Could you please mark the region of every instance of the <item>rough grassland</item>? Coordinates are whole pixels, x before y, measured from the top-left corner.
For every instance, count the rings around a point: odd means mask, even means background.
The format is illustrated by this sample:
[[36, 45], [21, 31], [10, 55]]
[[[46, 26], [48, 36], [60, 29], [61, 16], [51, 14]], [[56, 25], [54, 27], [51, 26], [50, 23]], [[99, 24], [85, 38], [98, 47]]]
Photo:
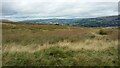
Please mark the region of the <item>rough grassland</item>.
[[48, 65], [57, 66], [55, 65], [66, 66], [70, 65], [69, 66], [73, 65], [80, 66], [118, 66], [118, 28], [116, 27], [80, 27], [61, 25], [44, 24], [32, 23], [16, 23], [10, 22], [12, 23], [5, 23], [5, 21], [2, 25], [3, 30], [2, 35], [2, 44], [3, 56], [2, 54], [3, 60], [3, 66], [33, 66]]

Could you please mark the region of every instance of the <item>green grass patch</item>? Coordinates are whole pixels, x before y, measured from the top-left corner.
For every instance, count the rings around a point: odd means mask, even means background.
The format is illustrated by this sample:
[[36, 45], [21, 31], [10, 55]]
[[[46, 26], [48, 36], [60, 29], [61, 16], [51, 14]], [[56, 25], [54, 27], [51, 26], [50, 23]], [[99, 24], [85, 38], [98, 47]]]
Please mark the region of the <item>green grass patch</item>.
[[76, 51], [71, 50], [66, 47], [62, 47], [54, 46], [55, 47], [51, 47], [40, 51], [33, 52], [35, 53], [23, 52], [15, 52], [9, 53], [7, 52], [3, 53], [3, 66], [10, 66], [8, 65], [13, 66], [40, 66], [45, 65], [60, 66], [66, 66], [70, 65], [71, 66], [75, 65], [84, 66], [117, 66], [118, 64], [118, 57], [117, 50], [113, 48], [109, 48], [105, 50], [101, 51], [88, 50], [84, 49]]

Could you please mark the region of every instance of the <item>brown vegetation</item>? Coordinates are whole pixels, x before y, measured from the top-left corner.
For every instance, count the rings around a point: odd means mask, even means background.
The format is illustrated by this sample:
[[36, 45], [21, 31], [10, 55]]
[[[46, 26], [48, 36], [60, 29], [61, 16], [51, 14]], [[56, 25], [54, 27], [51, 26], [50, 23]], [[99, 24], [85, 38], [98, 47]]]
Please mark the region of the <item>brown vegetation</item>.
[[[116, 27], [97, 27], [93, 28], [87, 27], [80, 27], [61, 25], [53, 25], [34, 23], [14, 23], [10, 22], [12, 23], [3, 23], [3, 34], [2, 32], [3, 42], [2, 40], [3, 46], [3, 64], [4, 66], [9, 65], [74, 65], [93, 66], [93, 65], [100, 66], [117, 66], [118, 60], [118, 50], [117, 52], [118, 46], [118, 28]], [[31, 58], [30, 58], [26, 56], [31, 56]], [[14, 57], [18, 59], [11, 58]], [[49, 60], [47, 59], [52, 58]]]

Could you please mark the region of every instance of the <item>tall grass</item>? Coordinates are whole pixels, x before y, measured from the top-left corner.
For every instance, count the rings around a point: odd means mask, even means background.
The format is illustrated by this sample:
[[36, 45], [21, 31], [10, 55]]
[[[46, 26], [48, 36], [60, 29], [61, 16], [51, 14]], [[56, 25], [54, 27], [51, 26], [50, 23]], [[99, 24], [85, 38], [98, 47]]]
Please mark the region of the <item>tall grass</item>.
[[35, 66], [47, 65], [56, 66], [64, 66], [68, 65], [66, 66], [72, 65], [87, 66], [117, 66], [118, 64], [118, 57], [117, 50], [113, 48], [110, 48], [112, 47], [106, 49], [102, 51], [97, 51], [91, 50], [81, 49], [77, 51], [73, 50], [68, 49], [70, 48], [65, 47], [53, 46], [54, 47], [47, 48], [40, 51], [36, 51], [32, 53], [28, 52], [9, 52], [9, 53], [7, 52], [3, 53], [3, 66], [32, 66], [30, 65]]
[[46, 24], [30, 23], [3, 23], [3, 30], [2, 35], [3, 33], [3, 39], [2, 44], [3, 42], [2, 50], [3, 48], [3, 66], [28, 66], [51, 65], [56, 65], [54, 66], [61, 65], [71, 65], [90, 66], [117, 66], [118, 64], [118, 32], [117, 28], [114, 27], [108, 28], [103, 27], [105, 28], [98, 27], [94, 28], [84, 27], [77, 27], [62, 25], [55, 25], [49, 24], [51, 25]]

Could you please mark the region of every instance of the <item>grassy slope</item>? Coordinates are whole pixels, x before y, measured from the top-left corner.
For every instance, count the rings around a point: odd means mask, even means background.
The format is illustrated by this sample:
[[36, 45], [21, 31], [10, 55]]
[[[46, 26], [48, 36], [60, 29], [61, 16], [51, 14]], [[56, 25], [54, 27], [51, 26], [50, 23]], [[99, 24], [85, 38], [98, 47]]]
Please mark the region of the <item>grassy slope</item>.
[[35, 66], [42, 65], [73, 65], [92, 66], [117, 66], [118, 64], [118, 52], [117, 48], [118, 42], [118, 31], [116, 27], [104, 28], [99, 27], [91, 28], [81, 27], [77, 27], [61, 25], [49, 25], [45, 24], [23, 23], [14, 23], [10, 22], [12, 23], [3, 23], [3, 65], [6, 66], [12, 65], [12, 66], [16, 65], [20, 66], [29, 65], [37, 65]]

